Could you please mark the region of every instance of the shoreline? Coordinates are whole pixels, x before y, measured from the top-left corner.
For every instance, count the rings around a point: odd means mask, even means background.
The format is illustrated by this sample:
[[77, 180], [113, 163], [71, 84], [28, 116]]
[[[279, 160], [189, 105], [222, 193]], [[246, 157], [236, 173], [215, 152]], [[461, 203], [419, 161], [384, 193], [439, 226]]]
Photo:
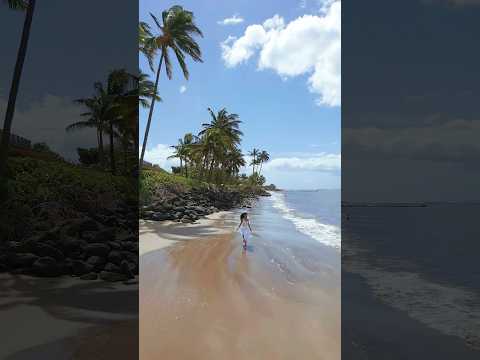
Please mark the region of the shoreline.
[[[244, 252], [241, 247], [241, 242], [235, 232], [237, 209], [219, 215], [214, 214], [196, 224], [186, 224], [174, 222], [157, 224], [155, 239], [147, 238], [153, 234], [145, 232], [145, 222], [140, 229], [140, 345], [140, 358], [147, 360], [156, 360], [160, 353], [164, 358], [209, 360], [278, 359], [302, 358], [306, 360], [319, 358], [336, 360], [340, 358], [340, 294], [338, 277], [326, 263], [322, 265], [321, 256], [332, 256], [315, 242], [303, 242], [292, 256], [285, 256], [285, 249], [291, 250], [288, 245], [273, 239], [278, 236], [295, 237], [295, 233], [262, 230], [261, 215], [252, 215], [257, 222], [255, 229], [259, 231]], [[253, 213], [261, 211], [262, 205], [251, 209]], [[285, 222], [289, 229], [291, 224]]]
[[140, 259], [144, 255], [153, 251], [159, 250], [179, 243], [197, 239], [207, 238], [216, 235], [229, 233], [229, 229], [225, 224], [226, 219], [229, 215], [233, 214], [233, 210], [217, 212], [206, 216], [192, 223], [184, 223], [172, 221], [163, 221], [139, 220], [139, 255]]

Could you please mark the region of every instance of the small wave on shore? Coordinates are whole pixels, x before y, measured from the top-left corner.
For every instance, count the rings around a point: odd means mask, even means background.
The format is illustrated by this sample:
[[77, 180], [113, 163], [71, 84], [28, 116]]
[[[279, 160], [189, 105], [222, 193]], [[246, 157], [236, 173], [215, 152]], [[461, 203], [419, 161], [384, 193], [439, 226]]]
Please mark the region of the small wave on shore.
[[314, 218], [309, 218], [301, 216], [293, 209], [288, 206], [284, 194], [277, 192], [271, 192], [271, 199], [273, 202], [273, 207], [280, 211], [283, 217], [293, 223], [298, 231], [318, 241], [323, 244], [337, 249], [341, 249], [341, 237], [340, 228], [334, 225], [326, 224], [322, 223]]

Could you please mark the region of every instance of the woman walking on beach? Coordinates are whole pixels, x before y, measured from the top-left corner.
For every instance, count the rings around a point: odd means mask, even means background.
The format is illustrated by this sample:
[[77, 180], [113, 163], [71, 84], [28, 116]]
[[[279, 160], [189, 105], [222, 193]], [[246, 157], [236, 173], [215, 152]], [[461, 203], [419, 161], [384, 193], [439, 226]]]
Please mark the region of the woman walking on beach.
[[248, 213], [245, 212], [241, 214], [240, 219], [241, 221], [237, 229], [237, 231], [239, 230], [242, 235], [243, 243], [243, 249], [246, 250], [247, 248], [247, 242], [252, 234], [252, 230], [249, 221], [248, 217]]

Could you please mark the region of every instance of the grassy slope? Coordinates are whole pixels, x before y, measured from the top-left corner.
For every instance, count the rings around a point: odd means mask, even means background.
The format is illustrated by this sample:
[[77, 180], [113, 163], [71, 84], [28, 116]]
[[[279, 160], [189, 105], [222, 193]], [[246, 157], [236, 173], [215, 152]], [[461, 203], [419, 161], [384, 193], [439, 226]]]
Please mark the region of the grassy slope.
[[9, 159], [9, 178], [7, 183], [2, 183], [2, 211], [0, 211], [0, 240], [15, 240], [29, 232], [32, 222], [35, 217], [32, 211], [39, 204], [49, 202], [58, 202], [72, 214], [85, 211], [85, 209], [100, 208], [107, 206], [117, 200], [124, 200], [130, 202], [136, 202], [138, 198], [137, 184], [136, 179], [130, 179], [119, 176], [114, 176], [108, 173], [69, 164], [62, 161], [45, 160], [22, 157]]
[[75, 197], [87, 194], [99, 194], [110, 193], [115, 195], [122, 199], [134, 199], [137, 195], [134, 190], [132, 181], [135, 179], [130, 179], [120, 176], [114, 176], [109, 173], [92, 169], [85, 168], [60, 161], [52, 161], [27, 158], [12, 158], [9, 162], [10, 173], [12, 178], [9, 184], [9, 190], [12, 194], [15, 200], [29, 202], [58, 201], [68, 201]]
[[[198, 187], [217, 186], [217, 185], [207, 183], [177, 175], [172, 174], [162, 169], [158, 168], [152, 169], [143, 169], [140, 179], [140, 201], [141, 205], [147, 205], [152, 199], [152, 195], [162, 188], [173, 189], [180, 192], [190, 190], [194, 187]], [[223, 185], [222, 188], [227, 190], [238, 191], [246, 195], [257, 194], [255, 195], [260, 195], [265, 192], [262, 186], [253, 186], [246, 183], [235, 185]]]

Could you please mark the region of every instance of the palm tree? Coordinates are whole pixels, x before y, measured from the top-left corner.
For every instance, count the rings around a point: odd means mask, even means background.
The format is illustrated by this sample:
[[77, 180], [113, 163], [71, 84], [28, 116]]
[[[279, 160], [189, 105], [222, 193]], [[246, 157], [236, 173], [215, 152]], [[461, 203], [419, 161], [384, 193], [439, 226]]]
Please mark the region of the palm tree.
[[124, 163], [125, 173], [129, 173], [129, 153], [131, 153], [134, 164], [138, 165], [138, 109], [139, 105], [144, 106], [148, 106], [148, 98], [153, 97], [153, 84], [146, 80], [145, 74], [135, 75], [127, 73], [122, 75], [123, 81], [123, 87], [119, 94], [116, 96], [115, 101], [117, 105], [115, 108], [115, 126], [123, 147], [124, 157]]
[[[162, 12], [162, 23], [152, 14], [150, 14], [160, 31], [160, 35], [151, 37], [147, 31], [145, 31], [146, 37], [143, 43], [148, 44], [155, 43], [155, 50], [160, 51], [161, 55], [156, 77], [154, 88], [154, 93], [157, 93], [158, 85], [162, 65], [164, 62], [167, 77], [171, 80], [172, 74], [172, 66], [169, 53], [169, 49], [173, 51], [186, 79], [190, 76], [188, 70], [185, 60], [185, 53], [197, 62], [202, 62], [201, 53], [199, 46], [193, 38], [192, 35], [204, 36], [199, 28], [195, 25], [193, 13], [183, 9], [183, 7], [176, 5], [167, 10]], [[153, 97], [151, 104], [145, 132], [140, 160], [140, 167], [142, 166], [148, 138], [155, 102]]]
[[259, 176], [261, 173], [263, 163], [268, 162], [270, 159], [270, 155], [264, 150], [262, 151], [261, 151], [257, 158], [260, 165]]
[[109, 148], [110, 165], [112, 173], [116, 173], [115, 151], [114, 146], [115, 138], [121, 138], [123, 131], [124, 143], [129, 133], [134, 132], [136, 127], [138, 110], [138, 85], [133, 85], [133, 89], [130, 88], [132, 81], [135, 84], [135, 77], [122, 69], [112, 71], [108, 76], [106, 87], [100, 81], [94, 84], [95, 93], [91, 98], [75, 100], [76, 102], [84, 105], [90, 110], [82, 115], [90, 117], [85, 121], [77, 122], [68, 126], [67, 131], [77, 130], [89, 127], [95, 127], [97, 130], [99, 146], [99, 155], [102, 165], [104, 160], [103, 135], [106, 132], [109, 136], [110, 150]]
[[101, 83], [97, 82], [94, 84], [95, 94], [91, 98], [87, 98], [75, 100], [76, 103], [81, 104], [88, 108], [88, 111], [81, 114], [82, 117], [87, 117], [86, 120], [79, 121], [66, 127], [67, 132], [81, 130], [87, 128], [96, 128], [97, 132], [97, 136], [99, 157], [100, 164], [104, 164], [104, 149], [103, 134], [108, 132], [108, 128], [107, 115], [112, 104], [106, 99], [105, 92]]
[[199, 137], [205, 134], [213, 129], [217, 129], [223, 133], [227, 137], [231, 144], [232, 147], [240, 143], [241, 137], [244, 134], [239, 130], [239, 126], [241, 123], [237, 114], [229, 114], [225, 108], [222, 108], [216, 115], [211, 108], [207, 108], [210, 114], [212, 119], [210, 123], [206, 123], [202, 124], [203, 129], [199, 133]]
[[151, 70], [155, 72], [153, 62], [154, 58], [156, 49], [156, 44], [155, 39], [152, 34], [150, 28], [148, 24], [144, 22], [140, 22], [138, 31], [139, 35], [139, 51], [145, 56], [149, 63]]
[[252, 162], [251, 160], [250, 165], [252, 165], [252, 175], [254, 175], [255, 171], [255, 165], [257, 165], [257, 158], [261, 151], [255, 148], [251, 151], [250, 151], [248, 155], [252, 157]]
[[241, 168], [242, 167], [246, 165], [246, 163], [242, 153], [241, 153], [240, 149], [237, 148], [227, 154], [226, 159], [226, 165], [228, 174], [232, 177], [237, 176]]
[[176, 150], [172, 155], [168, 157], [168, 159], [173, 158], [179, 158], [180, 162], [180, 171], [185, 170], [185, 177], [188, 177], [188, 159], [191, 151], [190, 146], [192, 145], [194, 137], [191, 133], [185, 134], [183, 139], [178, 139], [178, 144], [170, 147]]
[[127, 73], [123, 68], [119, 70], [115, 70], [110, 73], [107, 80], [106, 96], [111, 105], [109, 113], [107, 114], [109, 127], [110, 151], [110, 164], [112, 173], [115, 174], [116, 168], [114, 145], [114, 138], [120, 136], [115, 131], [115, 127], [117, 127], [120, 121], [123, 119], [120, 108], [122, 98], [128, 95], [129, 91], [128, 87], [131, 80], [131, 75]]
[[155, 98], [155, 101], [161, 101], [160, 96], [155, 91], [154, 87], [154, 83], [148, 79], [148, 75], [139, 71], [139, 75], [136, 79], [138, 83], [138, 96], [139, 104], [144, 108], [149, 108], [150, 104], [152, 98]]
[[207, 171], [210, 179], [213, 177], [215, 171], [224, 164], [228, 153], [235, 150], [240, 141], [243, 134], [239, 129], [240, 122], [238, 114], [229, 114], [224, 107], [216, 115], [211, 108], [208, 108], [211, 118], [211, 122], [202, 124], [203, 129], [198, 133], [202, 141], [203, 160], [202, 172]]
[[0, 147], [0, 177], [5, 173], [9, 147], [10, 143], [10, 137], [17, 96], [27, 49], [36, 0], [8, 0], [6, 1], [10, 9], [26, 11], [20, 45], [18, 50], [16, 62], [11, 85], [6, 113], [4, 122]]

